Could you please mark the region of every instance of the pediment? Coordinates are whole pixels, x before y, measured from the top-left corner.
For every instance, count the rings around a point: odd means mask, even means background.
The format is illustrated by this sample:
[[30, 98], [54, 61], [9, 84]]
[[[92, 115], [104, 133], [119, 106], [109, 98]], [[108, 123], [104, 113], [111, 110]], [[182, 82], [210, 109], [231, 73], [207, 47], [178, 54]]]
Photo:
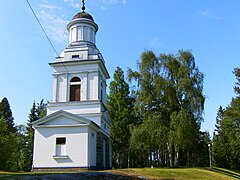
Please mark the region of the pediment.
[[51, 114], [45, 117], [34, 122], [33, 121], [33, 125], [34, 127], [47, 126], [60, 126], [83, 125], [89, 125], [91, 122], [91, 120], [89, 120], [80, 116], [63, 111], [58, 111], [58, 112]]
[[59, 116], [48, 121], [44, 122], [38, 125], [72, 125], [76, 124], [74, 125], [79, 124], [87, 124], [87, 123], [77, 120], [71, 119], [68, 117], [61, 115], [63, 116]]

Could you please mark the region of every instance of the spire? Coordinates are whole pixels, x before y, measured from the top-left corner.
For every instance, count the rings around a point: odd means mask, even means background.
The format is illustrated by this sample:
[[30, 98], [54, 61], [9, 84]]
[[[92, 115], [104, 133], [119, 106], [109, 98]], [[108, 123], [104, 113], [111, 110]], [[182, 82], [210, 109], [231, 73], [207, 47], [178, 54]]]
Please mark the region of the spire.
[[82, 0], [82, 10], [84, 13], [85, 9], [85, 4], [84, 0]]

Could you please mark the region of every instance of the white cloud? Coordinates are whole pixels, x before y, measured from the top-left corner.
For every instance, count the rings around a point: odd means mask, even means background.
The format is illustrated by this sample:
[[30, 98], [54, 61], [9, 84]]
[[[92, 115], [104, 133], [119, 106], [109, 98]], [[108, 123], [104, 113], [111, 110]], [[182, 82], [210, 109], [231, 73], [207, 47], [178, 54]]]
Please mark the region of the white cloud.
[[113, 5], [119, 5], [117, 4], [122, 5], [120, 4], [125, 5], [127, 2], [127, 0], [98, 0], [98, 1], [100, 4], [100, 6], [102, 10], [106, 10], [108, 6]]
[[219, 20], [217, 19], [221, 19], [223, 18], [207, 10], [205, 11], [200, 11], [199, 14], [200, 19], [204, 20], [205, 19], [214, 19]]
[[71, 6], [75, 8], [78, 8], [78, 10], [81, 6], [82, 5], [78, 2], [81, 0], [64, 0], [65, 3], [67, 3]]
[[48, 4], [39, 4], [39, 7], [47, 9], [52, 9], [50, 10], [56, 9], [60, 9], [61, 11], [61, 7], [56, 6], [58, 5], [52, 4], [46, 3]]
[[160, 38], [153, 38], [153, 39], [149, 41], [150, 46], [153, 48], [154, 48], [158, 49], [162, 47], [162, 45], [159, 39]]
[[103, 2], [101, 3], [108, 4], [118, 4], [120, 2], [117, 0], [99, 0]]
[[[127, 2], [127, 0], [94, 0], [97, 1], [93, 3], [97, 3], [102, 10], [107, 10], [107, 7], [113, 5], [125, 5]], [[64, 2], [68, 4], [68, 5], [79, 9], [82, 5], [82, 4], [81, 0], [64, 0]], [[88, 4], [88, 2], [86, 2], [86, 7]]]
[[[38, 18], [45, 30], [50, 39], [56, 42], [57, 43], [67, 43], [68, 39], [68, 35], [69, 35], [66, 29], [66, 26], [68, 22], [66, 15], [63, 8], [57, 5], [58, 4], [51, 3], [47, 0], [43, 0], [41, 4], [40, 4], [35, 8], [36, 14]], [[106, 10], [110, 5], [117, 5], [117, 4], [121, 5], [125, 5], [127, 2], [127, 0], [97, 0], [100, 6], [99, 6], [102, 10]], [[63, 2], [75, 8], [80, 8], [81, 6], [81, 1], [79, 0], [63, 0]]]
[[46, 32], [49, 37], [54, 41], [58, 43], [66, 43], [68, 39], [68, 33], [66, 29], [67, 19], [63, 12], [62, 8], [54, 4], [51, 4], [46, 1], [42, 4], [39, 4], [36, 10], [36, 14], [38, 18]]
[[100, 1], [104, 4], [126, 4], [127, 0], [98, 0]]

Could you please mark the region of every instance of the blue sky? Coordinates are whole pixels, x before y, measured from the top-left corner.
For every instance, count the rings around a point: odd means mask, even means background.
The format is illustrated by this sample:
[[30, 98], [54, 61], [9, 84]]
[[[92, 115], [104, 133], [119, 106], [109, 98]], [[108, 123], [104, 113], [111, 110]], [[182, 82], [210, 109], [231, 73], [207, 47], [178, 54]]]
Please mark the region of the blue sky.
[[[201, 0], [195, 1], [186, 0], [86, 0], [87, 11], [93, 16], [95, 21], [100, 26], [97, 35], [97, 45], [105, 59], [111, 77], [117, 65], [125, 70], [129, 67], [134, 69], [137, 61], [144, 50], [151, 49], [158, 55], [162, 53], [171, 53], [176, 54], [179, 49], [192, 50], [198, 67], [205, 74], [204, 85], [204, 92], [206, 99], [204, 117], [205, 121], [202, 125], [202, 130], [208, 130], [212, 134], [214, 128], [216, 113], [220, 105], [226, 107], [230, 102], [231, 98], [235, 96], [233, 89], [235, 78], [231, 71], [236, 67], [240, 67], [240, 19], [240, 0]], [[7, 97], [9, 101], [17, 124], [26, 124], [30, 108], [34, 100], [38, 103], [42, 98], [51, 102], [52, 90], [52, 71], [48, 63], [54, 61], [55, 55], [34, 17], [25, 0], [9, 0], [1, 2], [0, 11], [0, 22], [1, 26], [0, 33], [0, 61], [1, 65], [0, 76], [0, 98]], [[80, 12], [81, 0], [29, 0], [38, 17], [58, 52], [62, 51], [68, 43], [68, 33], [65, 26], [79, 10]]]

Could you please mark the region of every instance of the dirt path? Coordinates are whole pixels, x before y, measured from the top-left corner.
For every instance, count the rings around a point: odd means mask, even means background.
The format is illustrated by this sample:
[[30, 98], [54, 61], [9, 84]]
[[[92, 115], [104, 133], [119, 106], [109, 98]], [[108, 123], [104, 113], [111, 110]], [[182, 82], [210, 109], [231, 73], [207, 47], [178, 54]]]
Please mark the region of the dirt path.
[[18, 176], [6, 177], [3, 179], [9, 179], [26, 180], [135, 180], [146, 179], [146, 178], [130, 176], [123, 175], [115, 173], [103, 172], [81, 172], [77, 173], [61, 174], [40, 175]]

